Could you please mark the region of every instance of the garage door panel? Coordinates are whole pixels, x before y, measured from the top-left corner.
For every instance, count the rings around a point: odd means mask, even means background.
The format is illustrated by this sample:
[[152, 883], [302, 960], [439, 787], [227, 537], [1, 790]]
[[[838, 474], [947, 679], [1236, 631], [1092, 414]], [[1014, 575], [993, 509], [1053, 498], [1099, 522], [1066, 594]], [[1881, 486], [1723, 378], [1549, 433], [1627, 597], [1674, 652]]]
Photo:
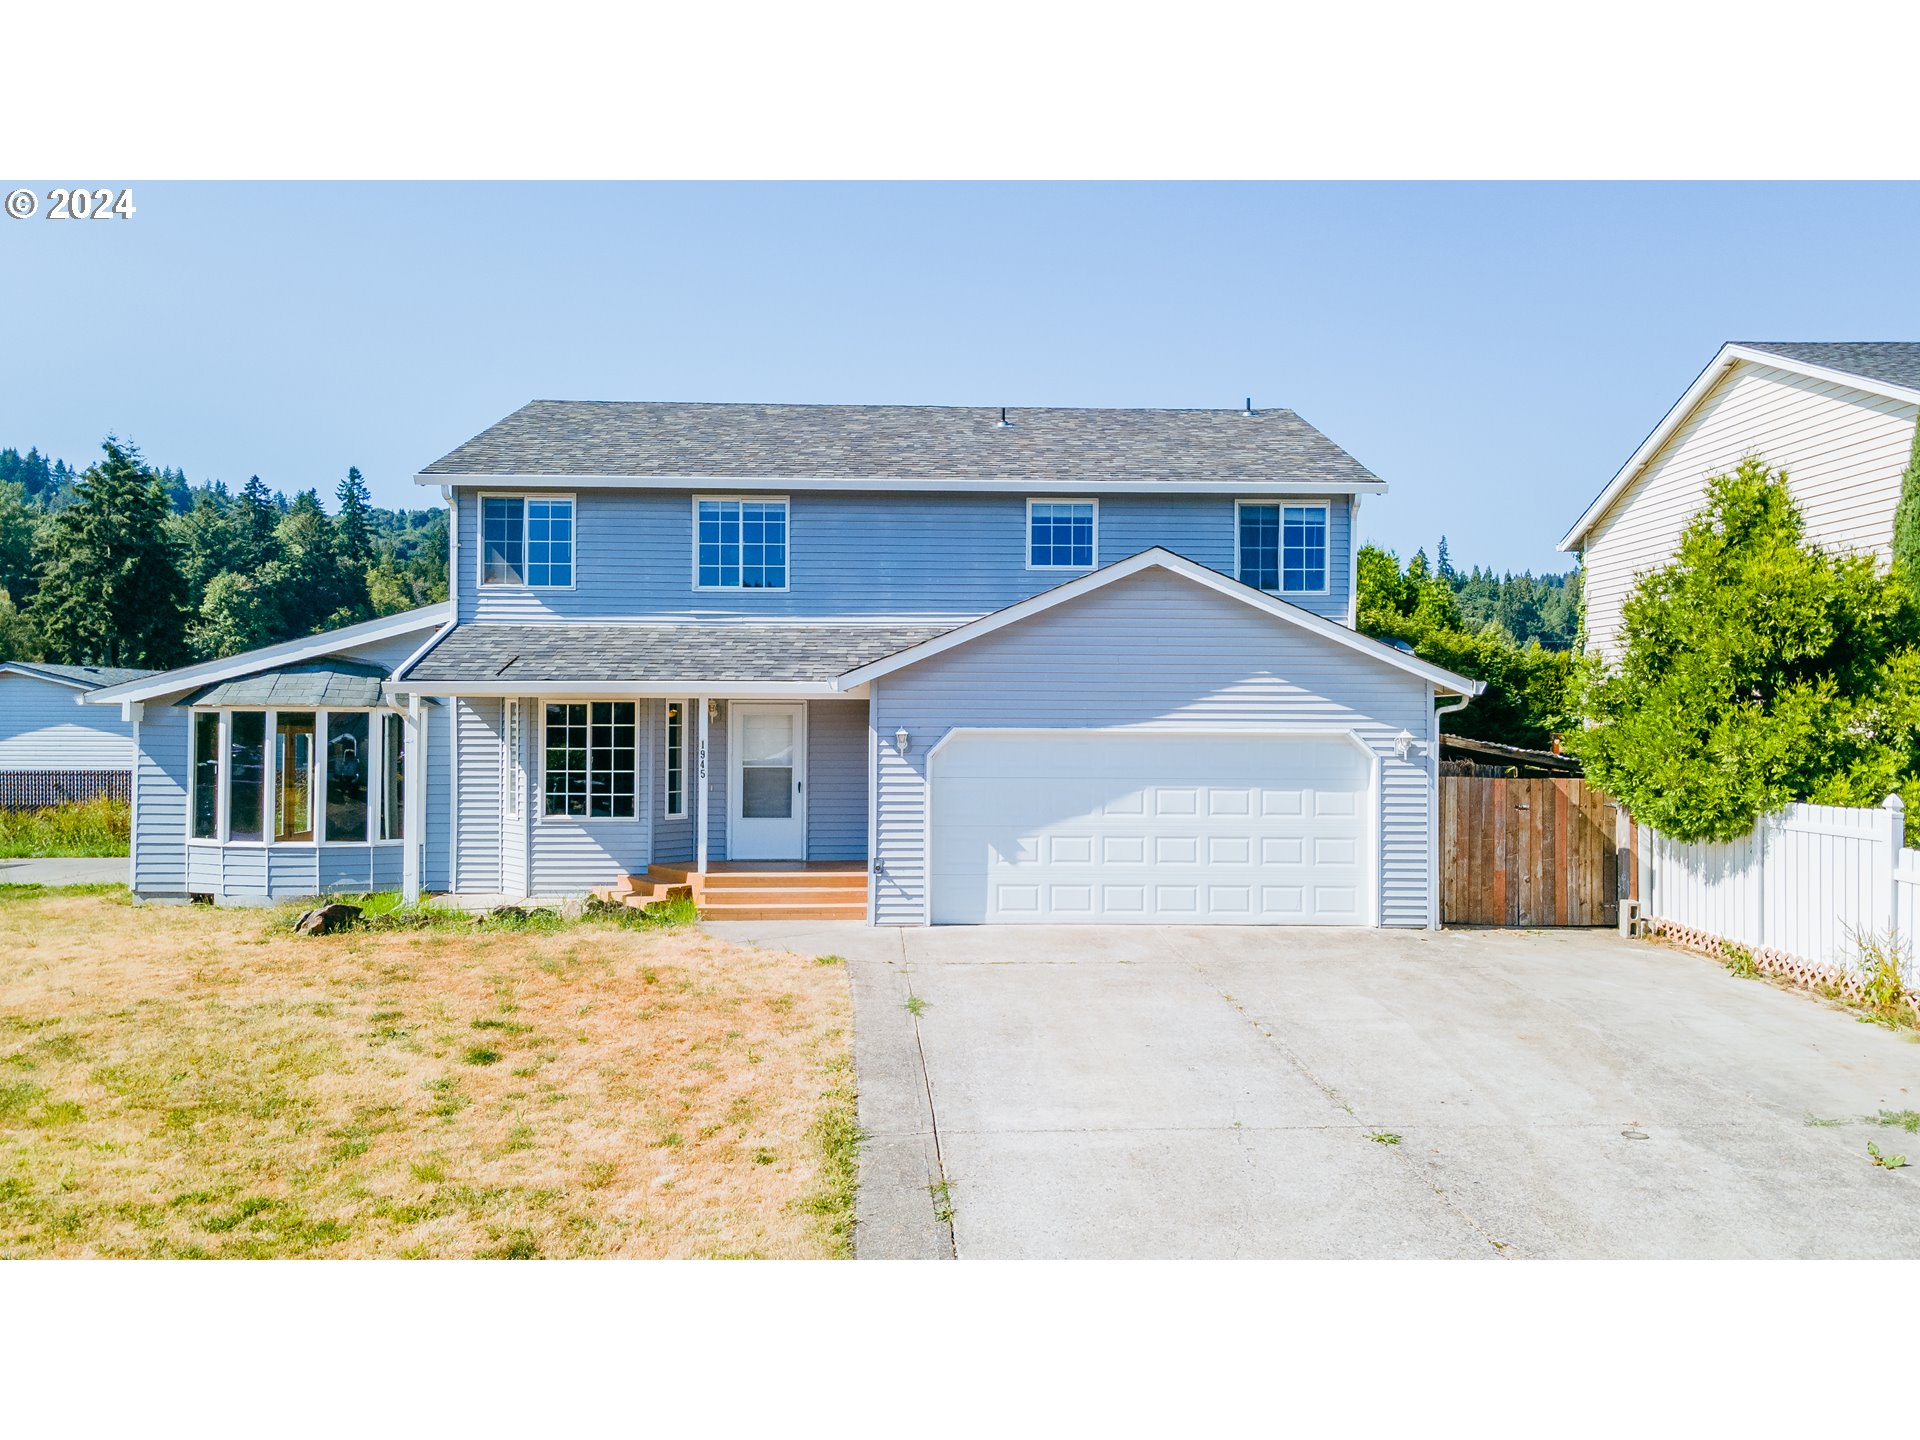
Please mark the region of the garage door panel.
[[1365, 814], [1372, 770], [1366, 757], [1346, 741], [1321, 737], [1055, 733], [1046, 735], [961, 736], [949, 742], [933, 765], [932, 844], [933, 919], [947, 923], [1131, 920], [1173, 922], [1370, 924], [1372, 848]]

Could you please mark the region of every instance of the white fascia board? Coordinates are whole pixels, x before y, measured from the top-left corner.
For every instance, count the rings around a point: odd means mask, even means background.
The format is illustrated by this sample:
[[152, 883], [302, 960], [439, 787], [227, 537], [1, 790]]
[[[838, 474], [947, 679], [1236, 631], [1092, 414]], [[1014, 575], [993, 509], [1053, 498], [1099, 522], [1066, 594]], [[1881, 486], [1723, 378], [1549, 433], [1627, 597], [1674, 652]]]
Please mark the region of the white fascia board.
[[829, 681], [741, 682], [715, 682], [694, 677], [669, 681], [526, 681], [498, 680], [476, 681], [387, 681], [382, 688], [390, 695], [416, 694], [428, 697], [467, 698], [687, 698], [695, 695], [718, 699], [757, 699], [848, 698], [848, 690]]
[[505, 474], [420, 474], [415, 475], [415, 483], [445, 488], [482, 486], [503, 491], [552, 489], [723, 490], [736, 491], [955, 492], [1096, 495], [1119, 494], [1198, 494], [1331, 496], [1387, 493], [1383, 481], [1330, 483], [1296, 480], [1245, 481], [1241, 480], [1042, 480], [995, 478], [781, 477], [687, 475], [675, 476]]
[[135, 681], [103, 688], [84, 696], [85, 703], [110, 704], [149, 699], [320, 656], [445, 624], [452, 614], [450, 601], [258, 649], [219, 660], [202, 662]]
[[1920, 406], [1920, 391], [1813, 364], [1788, 356], [1731, 343], [1723, 345], [1711, 363], [1705, 368], [1559, 542], [1556, 549], [1566, 553], [1581, 548], [1587, 534], [1729, 370], [1744, 361]]
[[844, 687], [863, 684], [942, 653], [1151, 568], [1165, 570], [1375, 660], [1414, 675], [1452, 694], [1477, 697], [1485, 688], [1485, 683], [1455, 674], [1290, 603], [1254, 589], [1167, 550], [1156, 547], [1015, 604], [935, 638], [848, 672], [837, 682]]
[[[13, 662], [0, 663], [0, 675], [12, 675], [37, 681], [65, 686], [84, 693], [93, 688], [84, 683], [70, 678], [41, 673], [27, 665]], [[77, 696], [76, 703], [81, 703]]]

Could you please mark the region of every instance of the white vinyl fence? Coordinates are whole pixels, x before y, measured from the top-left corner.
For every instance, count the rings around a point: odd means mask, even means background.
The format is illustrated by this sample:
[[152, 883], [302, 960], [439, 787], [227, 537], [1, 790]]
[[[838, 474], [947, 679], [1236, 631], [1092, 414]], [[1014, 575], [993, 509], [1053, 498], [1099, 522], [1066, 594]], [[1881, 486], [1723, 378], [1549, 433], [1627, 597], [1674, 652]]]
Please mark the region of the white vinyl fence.
[[1679, 842], [1642, 825], [1639, 850], [1641, 913], [1654, 927], [1717, 949], [1720, 941], [1789, 960], [1810, 979], [1818, 972], [1837, 975], [1852, 971], [1859, 955], [1855, 935], [1894, 939], [1906, 955], [1908, 986], [1920, 983], [1913, 956], [1920, 929], [1920, 852], [1904, 848], [1904, 807], [1895, 795], [1877, 810], [1796, 804], [1760, 820], [1748, 836], [1729, 842]]

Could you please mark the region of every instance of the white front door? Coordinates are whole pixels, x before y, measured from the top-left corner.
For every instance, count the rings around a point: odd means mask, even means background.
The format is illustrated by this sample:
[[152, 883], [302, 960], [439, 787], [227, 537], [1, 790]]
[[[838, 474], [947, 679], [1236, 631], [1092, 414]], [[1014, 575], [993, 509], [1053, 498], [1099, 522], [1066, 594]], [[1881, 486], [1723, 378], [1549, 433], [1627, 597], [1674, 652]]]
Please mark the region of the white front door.
[[805, 859], [805, 704], [736, 702], [729, 705], [729, 805], [728, 858], [736, 860], [796, 860]]
[[1091, 731], [980, 733], [956, 735], [932, 761], [932, 921], [938, 923], [1103, 922], [1365, 925], [1375, 923], [1371, 760], [1356, 745], [1336, 736]]

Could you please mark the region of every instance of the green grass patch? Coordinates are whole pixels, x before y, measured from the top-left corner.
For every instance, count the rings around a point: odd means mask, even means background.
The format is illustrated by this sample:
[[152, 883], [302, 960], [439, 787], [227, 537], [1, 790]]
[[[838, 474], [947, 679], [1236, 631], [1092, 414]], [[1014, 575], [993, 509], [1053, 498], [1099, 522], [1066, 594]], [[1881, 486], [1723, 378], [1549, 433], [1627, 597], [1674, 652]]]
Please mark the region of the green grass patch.
[[0, 883], [0, 905], [48, 899], [97, 897], [110, 899], [125, 904], [131, 904], [130, 892], [123, 883], [98, 883], [52, 886], [35, 883]]
[[126, 856], [129, 852], [130, 803], [103, 798], [29, 811], [0, 811], [0, 858], [69, 858]]

